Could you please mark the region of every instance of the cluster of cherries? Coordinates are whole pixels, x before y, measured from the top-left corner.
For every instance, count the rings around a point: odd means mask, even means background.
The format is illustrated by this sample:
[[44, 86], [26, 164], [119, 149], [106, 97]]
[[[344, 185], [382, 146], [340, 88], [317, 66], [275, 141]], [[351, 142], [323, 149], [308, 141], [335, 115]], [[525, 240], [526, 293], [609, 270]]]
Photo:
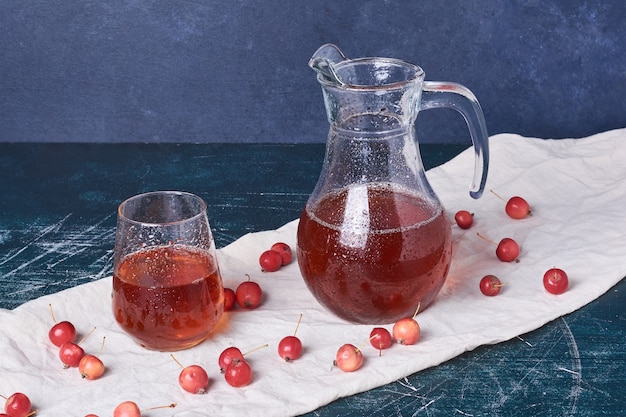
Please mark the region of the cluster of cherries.
[[[263, 293], [262, 289], [258, 283], [251, 280], [248, 275], [248, 280], [240, 283], [236, 289], [224, 287], [224, 311], [229, 311], [233, 309], [238, 305], [242, 308], [250, 310], [256, 308], [262, 303], [263, 297]], [[262, 271], [267, 272], [274, 272], [278, 270], [283, 266], [290, 264], [293, 258], [291, 247], [287, 244], [282, 242], [277, 242], [271, 246], [271, 249], [265, 251], [259, 256], [259, 261]]]
[[[249, 385], [253, 379], [252, 367], [246, 359], [246, 355], [263, 348], [268, 347], [266, 344], [244, 353], [238, 347], [232, 346], [227, 348], [219, 355], [218, 362], [219, 368], [225, 379], [228, 384], [234, 387], [241, 387]], [[278, 344], [277, 351], [278, 355], [287, 362], [293, 361], [301, 357], [303, 350], [303, 346], [301, 341], [296, 335], [298, 329], [303, 315], [300, 315], [294, 334], [283, 337]]]
[[[417, 311], [414, 316], [403, 318], [395, 322], [391, 332], [382, 326], [373, 328], [368, 339], [371, 345], [380, 352], [392, 346], [394, 342], [404, 345], [413, 345], [419, 341], [421, 328], [415, 318]], [[226, 382], [235, 387], [242, 387], [250, 384], [253, 379], [252, 368], [245, 358], [247, 354], [268, 346], [266, 344], [245, 353], [235, 346], [224, 349], [217, 360], [221, 371], [224, 375]], [[362, 349], [352, 344], [348, 343], [341, 346], [336, 353], [333, 365], [345, 372], [352, 372], [357, 370], [364, 364], [364, 357]], [[278, 344], [277, 351], [278, 355], [286, 361], [290, 362], [301, 357], [303, 350], [302, 342], [296, 335], [302, 316], [301, 314], [293, 334], [283, 337]]]
[[[218, 364], [221, 374], [223, 374], [226, 382], [233, 387], [243, 387], [248, 385], [252, 382], [253, 378], [252, 368], [246, 358], [247, 355], [262, 348], [268, 347], [268, 343], [244, 353], [238, 347], [232, 346], [227, 348], [220, 353], [218, 360]], [[179, 375], [178, 381], [181, 388], [186, 391], [193, 394], [203, 394], [208, 391], [209, 379], [208, 373], [202, 366], [198, 365], [183, 366], [173, 355], [170, 356], [183, 368]], [[296, 335], [301, 319], [301, 315], [293, 335], [286, 336], [278, 343], [278, 353], [280, 357], [289, 362], [298, 359], [302, 353], [302, 343]]]
[[[238, 348], [233, 346], [225, 349], [218, 358], [218, 365], [227, 383], [235, 387], [241, 387], [249, 385], [253, 379], [252, 369], [249, 363], [245, 358], [246, 355], [269, 345], [264, 345], [244, 353]], [[230, 311], [237, 305], [245, 309], [254, 309], [262, 303], [263, 295], [261, 287], [248, 276], [248, 280], [239, 284], [236, 290], [225, 288], [225, 296], [224, 311]], [[263, 272], [274, 272], [293, 261], [293, 255], [291, 247], [283, 242], [277, 242], [272, 245], [270, 249], [263, 252], [259, 258], [259, 264]], [[302, 342], [296, 335], [302, 316], [301, 314], [294, 334], [287, 336], [280, 340], [277, 350], [279, 356], [288, 362], [298, 359], [301, 355], [303, 349]]]
[[[82, 377], [91, 380], [96, 379], [103, 375], [105, 368], [101, 360], [95, 355], [86, 354], [79, 343], [74, 343], [77, 335], [75, 326], [69, 321], [57, 322], [50, 306], [52, 316], [55, 323], [49, 331], [48, 335], [51, 342], [59, 348], [59, 356], [65, 368], [77, 367]], [[0, 413], [0, 417], [28, 417], [36, 415], [39, 410], [33, 410], [30, 398], [25, 393], [17, 392], [8, 397], [0, 396], [5, 399], [4, 413]], [[141, 417], [141, 412], [162, 408], [174, 408], [176, 403], [141, 410], [135, 402], [125, 400], [114, 409], [113, 417]], [[179, 378], [180, 386], [187, 390], [190, 380], [198, 382], [200, 374], [196, 372], [198, 366], [191, 366], [184, 369]], [[94, 414], [88, 414], [84, 417], [99, 417]]]
[[[368, 339], [371, 345], [379, 351], [379, 355], [382, 355], [382, 350], [390, 348], [395, 343], [403, 345], [412, 345], [418, 342], [420, 338], [421, 330], [420, 326], [415, 318], [419, 310], [419, 305], [413, 317], [405, 317], [395, 322], [390, 333], [388, 329], [381, 327], [377, 327], [373, 328]], [[365, 359], [361, 348], [349, 343], [342, 345], [338, 350], [333, 365], [345, 372], [350, 372], [358, 370], [363, 364]]]
[[237, 347], [233, 346], [227, 348], [219, 354], [218, 362], [220, 371], [224, 376], [225, 381], [230, 385], [234, 387], [243, 387], [248, 385], [252, 382], [253, 378], [252, 368], [246, 359], [245, 356], [254, 351], [268, 346], [267, 344], [244, 353]]
[[248, 310], [255, 309], [262, 303], [263, 297], [263, 292], [261, 286], [256, 282], [251, 280], [250, 275], [247, 280], [239, 284], [235, 290], [225, 287], [224, 290], [224, 311], [229, 311], [234, 309], [238, 305], [242, 308]]
[[283, 266], [288, 265], [292, 260], [292, 250], [288, 244], [281, 242], [277, 242], [272, 245], [270, 249], [263, 252], [259, 258], [259, 263], [263, 272], [274, 272], [278, 270]]
[[78, 368], [80, 374], [82, 378], [90, 380], [98, 379], [104, 374], [105, 366], [98, 356], [90, 354], [85, 354], [84, 349], [79, 345], [91, 332], [86, 335], [81, 341], [75, 342], [77, 334], [75, 326], [71, 322], [67, 321], [56, 322], [51, 305], [50, 307], [51, 315], [55, 323], [49, 331], [48, 335], [51, 342], [59, 348], [58, 356], [66, 369], [71, 367]]
[[[75, 343], [77, 332], [75, 327], [70, 321], [65, 321], [57, 322], [50, 304], [50, 310], [54, 324], [50, 329], [48, 335], [49, 339], [55, 346], [59, 348], [59, 357], [65, 368], [76, 367], [79, 371], [82, 378], [91, 380], [99, 378], [104, 372], [105, 368], [103, 363], [97, 356], [85, 353], [79, 342]], [[1, 396], [6, 399], [4, 413], [0, 413], [0, 417], [26, 417], [35, 415], [38, 410], [32, 410], [32, 405], [28, 396], [23, 393], [17, 392], [8, 397]]]
[[[559, 268], [554, 267], [549, 269], [544, 273], [543, 280], [544, 287], [548, 292], [556, 295], [564, 293], [568, 289], [569, 280], [566, 272]], [[496, 245], [496, 255], [498, 259], [504, 262], [519, 262], [520, 247], [514, 239], [507, 237], [503, 238], [499, 243], [495, 243], [479, 233], [477, 233], [478, 236]], [[518, 220], [525, 218], [531, 214], [531, 209], [529, 203], [523, 198], [519, 196], [513, 196], [509, 200], [505, 200], [492, 190], [491, 192], [502, 200], [506, 201], [505, 212], [510, 218]], [[479, 287], [481, 292], [485, 295], [490, 296], [494, 296], [499, 294], [503, 285], [497, 276], [490, 274], [485, 276], [480, 280]], [[460, 210], [455, 215], [456, 224], [462, 229], [469, 229], [473, 224], [473, 214], [466, 210]]]

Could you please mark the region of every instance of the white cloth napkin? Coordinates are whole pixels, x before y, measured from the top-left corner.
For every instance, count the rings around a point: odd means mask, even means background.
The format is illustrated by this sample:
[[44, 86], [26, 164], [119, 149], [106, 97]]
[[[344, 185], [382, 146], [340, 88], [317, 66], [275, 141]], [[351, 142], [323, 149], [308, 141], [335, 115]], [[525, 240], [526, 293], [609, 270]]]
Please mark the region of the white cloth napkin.
[[[473, 229], [462, 230], [453, 225], [454, 255], [449, 277], [434, 305], [418, 315], [423, 337], [415, 346], [394, 346], [380, 354], [366, 342], [372, 327], [345, 323], [321, 308], [306, 289], [295, 262], [275, 273], [261, 273], [257, 263], [259, 254], [276, 241], [285, 241], [295, 248], [296, 220], [276, 230], [249, 234], [219, 251], [218, 256], [225, 286], [234, 287], [249, 275], [263, 287], [267, 298], [257, 310], [228, 312], [212, 338], [194, 348], [174, 354], [182, 364], [200, 364], [208, 370], [212, 382], [206, 395], [187, 394], [178, 387], [179, 366], [165, 353], [147, 351], [134, 344], [114, 323], [110, 305], [110, 277], [29, 302], [11, 311], [0, 309], [0, 393], [7, 395], [18, 390], [29, 395], [40, 416], [84, 415], [90, 413], [108, 417], [119, 402], [133, 400], [142, 408], [177, 402], [177, 408], [149, 411], [148, 416], [289, 416], [311, 411], [338, 398], [377, 387], [452, 358], [479, 345], [498, 343], [532, 330], [597, 298], [626, 276], [626, 128], [581, 139], [545, 140], [503, 134], [490, 137], [491, 158], [488, 188], [506, 197], [521, 195], [532, 205], [532, 216], [522, 220], [511, 220], [504, 214], [504, 203], [488, 191], [480, 200], [472, 200], [466, 193], [474, 164], [471, 148], [451, 161], [426, 173], [451, 216], [461, 208], [476, 213]], [[82, 380], [76, 369], [64, 369], [46, 335], [52, 324], [47, 304], [52, 303], [58, 320], [70, 319], [83, 335], [95, 326], [95, 332], [82, 344], [87, 352], [98, 353], [103, 335], [107, 341], [100, 357], [108, 368], [103, 378], [93, 381]], [[229, 387], [219, 372], [216, 358], [224, 348], [234, 345], [246, 351], [266, 343], [270, 346], [247, 356], [254, 373], [254, 383], [244, 388]], [[331, 366], [337, 349], [346, 342], [364, 346], [365, 364], [358, 372], [345, 373]], [[301, 358], [288, 364], [278, 357], [276, 347], [282, 337], [293, 333], [300, 313], [304, 317], [297, 333], [306, 348]], [[495, 247], [476, 236], [477, 230], [496, 241], [509, 236], [521, 243], [520, 263], [502, 263], [495, 256]], [[568, 271], [571, 288], [559, 297], [547, 293], [542, 286], [542, 274], [554, 265]], [[488, 298], [479, 292], [478, 283], [484, 274], [496, 274], [507, 284], [500, 295]]]

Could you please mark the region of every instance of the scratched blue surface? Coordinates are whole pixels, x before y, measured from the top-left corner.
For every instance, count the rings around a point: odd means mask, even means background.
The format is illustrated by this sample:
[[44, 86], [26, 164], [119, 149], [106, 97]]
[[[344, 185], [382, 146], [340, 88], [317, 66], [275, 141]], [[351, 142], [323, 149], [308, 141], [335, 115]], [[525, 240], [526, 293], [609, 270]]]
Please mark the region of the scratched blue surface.
[[[139, 192], [157, 189], [182, 189], [201, 194], [207, 201], [210, 220], [218, 246], [224, 246], [248, 232], [275, 228], [297, 217], [318, 175], [323, 155], [323, 145], [190, 145], [0, 144], [0, 307], [10, 309], [37, 297], [101, 278], [111, 274], [116, 205], [123, 199]], [[623, 388], [626, 382], [626, 281], [622, 281], [605, 295], [576, 312], [552, 322], [533, 332], [494, 346], [483, 346], [445, 363], [376, 389], [336, 401], [311, 413], [306, 417], [355, 416], [623, 416], [626, 406]], [[464, 146], [422, 145], [425, 164], [429, 167], [443, 162], [462, 150]]]

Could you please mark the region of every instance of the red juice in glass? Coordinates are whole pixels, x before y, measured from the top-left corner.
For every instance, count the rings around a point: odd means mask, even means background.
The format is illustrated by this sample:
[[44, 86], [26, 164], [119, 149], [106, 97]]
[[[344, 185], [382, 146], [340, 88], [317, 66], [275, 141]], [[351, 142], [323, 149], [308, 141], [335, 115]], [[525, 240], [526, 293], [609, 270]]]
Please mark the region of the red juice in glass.
[[204, 251], [180, 245], [154, 247], [129, 254], [121, 260], [119, 267], [113, 277], [113, 310], [117, 323], [140, 344], [148, 349], [163, 350], [177, 350], [196, 345], [205, 339], [222, 316], [223, 308], [223, 289], [219, 270], [213, 257]]

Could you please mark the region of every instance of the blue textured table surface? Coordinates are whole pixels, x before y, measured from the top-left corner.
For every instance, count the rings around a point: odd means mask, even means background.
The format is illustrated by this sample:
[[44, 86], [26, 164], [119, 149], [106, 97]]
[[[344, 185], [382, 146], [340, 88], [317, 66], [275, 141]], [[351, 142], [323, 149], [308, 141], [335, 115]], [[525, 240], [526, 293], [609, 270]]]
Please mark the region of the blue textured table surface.
[[[159, 189], [176, 189], [197, 193], [207, 201], [209, 218], [219, 248], [250, 232], [274, 229], [298, 217], [319, 173], [324, 153], [324, 145], [160, 144], [2, 144], [0, 151], [0, 308], [11, 309], [37, 297], [111, 275], [116, 208], [122, 200], [137, 193]], [[336, 401], [309, 414], [313, 416], [366, 415], [387, 416], [444, 415], [449, 416], [620, 416], [626, 414], [626, 399], [623, 393], [626, 382], [626, 279], [622, 281], [602, 297], [573, 313], [552, 322], [535, 331], [498, 345], [481, 347], [445, 363], [376, 389]], [[443, 163], [463, 150], [464, 146], [426, 145], [421, 150], [427, 168]]]

